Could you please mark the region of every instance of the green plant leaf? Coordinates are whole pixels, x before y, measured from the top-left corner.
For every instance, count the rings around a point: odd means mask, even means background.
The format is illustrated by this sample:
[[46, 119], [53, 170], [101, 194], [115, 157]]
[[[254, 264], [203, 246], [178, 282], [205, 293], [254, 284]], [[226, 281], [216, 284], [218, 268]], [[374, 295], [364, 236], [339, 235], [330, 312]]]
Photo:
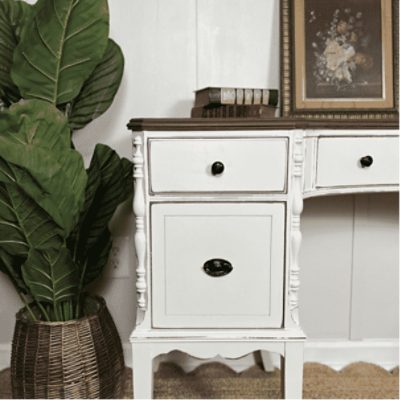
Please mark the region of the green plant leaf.
[[66, 237], [76, 225], [84, 202], [84, 195], [87, 177], [82, 158], [78, 152], [70, 148], [70, 133], [66, 119], [55, 107], [48, 103], [36, 100], [19, 102], [0, 114], [0, 182], [17, 184], [38, 204], [44, 209], [65, 232]]
[[74, 261], [78, 262], [78, 258], [82, 261], [83, 256], [82, 253], [78, 247], [80, 242], [81, 226], [83, 222], [85, 213], [90, 209], [96, 193], [101, 183], [100, 167], [99, 167], [97, 159], [92, 158], [91, 165], [87, 171], [88, 173], [88, 177], [86, 186], [85, 191], [85, 200], [83, 208], [79, 219], [79, 223], [75, 227], [68, 238], [67, 243], [73, 257]]
[[12, 27], [12, 31], [17, 43], [20, 40], [22, 32], [26, 27], [29, 23], [33, 15], [34, 10], [34, 6], [29, 4], [24, 1], [16, 0], [0, 0], [0, 15], [4, 16], [4, 25], [8, 24]]
[[10, 74], [13, 58], [14, 51], [20, 39], [20, 37], [23, 27], [28, 25], [29, 18], [33, 15], [33, 7], [26, 2], [14, 0], [0, 0], [0, 90], [0, 97], [7, 105], [20, 99], [20, 94], [18, 89], [12, 80]]
[[112, 245], [111, 235], [107, 227], [98, 238], [96, 242], [88, 251], [86, 263], [86, 268], [83, 274], [82, 279], [82, 287], [84, 287], [99, 277], [103, 271], [107, 263], [111, 249]]
[[22, 273], [24, 281], [33, 297], [38, 302], [44, 302], [54, 305], [73, 297], [77, 294], [79, 277], [77, 269], [73, 261], [67, 248], [63, 247], [44, 251], [30, 250], [28, 257], [22, 268]]
[[17, 185], [0, 183], [0, 248], [3, 249], [13, 256], [26, 258], [30, 249], [45, 249], [59, 246], [63, 243], [62, 234], [62, 230], [58, 227], [47, 213], [42, 209], [21, 189]]
[[123, 191], [121, 197], [122, 201], [124, 201], [132, 195], [133, 189], [133, 165], [131, 161], [125, 158], [121, 158], [121, 169], [122, 181], [124, 182]]
[[102, 60], [96, 67], [91, 75], [85, 83], [79, 95], [72, 104], [69, 119], [70, 126], [72, 130], [80, 129], [105, 112], [111, 105], [120, 85], [123, 73], [124, 65], [124, 60], [122, 52], [119, 46], [109, 38], [107, 48]]
[[91, 189], [86, 192], [85, 208], [83, 210], [80, 220], [80, 240], [85, 247], [89, 248], [94, 245], [98, 238], [106, 228], [118, 205], [126, 199], [128, 194], [127, 190], [126, 171], [128, 165], [132, 169], [132, 165], [127, 159], [125, 163], [114, 150], [107, 146], [102, 144], [97, 144], [95, 148], [91, 163], [87, 172], [89, 177], [93, 174], [99, 176], [100, 180], [96, 190]]
[[20, 143], [24, 145], [37, 145], [47, 150], [58, 151], [69, 150], [71, 147], [71, 135], [66, 117], [54, 106], [46, 102], [38, 100], [22, 100], [18, 103], [13, 105], [7, 110], [0, 113], [0, 137], [8, 137], [16, 143]]
[[11, 73], [12, 78], [19, 88], [24, 98], [35, 98], [44, 100], [58, 105], [70, 102], [79, 94], [84, 82], [88, 78], [102, 58], [107, 45], [109, 26], [109, 17], [107, 0], [39, 0], [35, 5], [35, 15], [33, 21], [22, 34], [22, 38], [15, 51]]
[[74, 256], [75, 261], [84, 272], [83, 280], [86, 284], [95, 279], [101, 272], [107, 260], [111, 245], [110, 236], [108, 230], [108, 224], [118, 205], [129, 197], [132, 180], [132, 163], [125, 159], [121, 159], [114, 150], [105, 145], [97, 144], [88, 171], [88, 183], [85, 196], [85, 205], [80, 216], [79, 223], [74, 233], [68, 240], [68, 246]]

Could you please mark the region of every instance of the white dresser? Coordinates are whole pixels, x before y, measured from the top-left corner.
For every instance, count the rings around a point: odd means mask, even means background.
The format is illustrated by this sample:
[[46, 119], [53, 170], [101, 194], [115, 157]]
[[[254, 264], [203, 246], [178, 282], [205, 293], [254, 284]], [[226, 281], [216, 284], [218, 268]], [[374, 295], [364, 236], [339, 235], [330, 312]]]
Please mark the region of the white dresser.
[[217, 355], [229, 358], [237, 358], [257, 350], [280, 353], [282, 361], [282, 385], [284, 398], [302, 398], [303, 344], [306, 337], [299, 324], [298, 311], [299, 270], [298, 257], [301, 242], [300, 219], [304, 197], [342, 193], [398, 191], [398, 134], [395, 122], [350, 122], [338, 130], [334, 122], [310, 122], [284, 119], [260, 120], [135, 119], [128, 125], [133, 132], [135, 193], [134, 210], [136, 221], [135, 243], [137, 256], [137, 325], [131, 336], [135, 398], [152, 398], [153, 360], [158, 355], [180, 350], [198, 358], [210, 358]]

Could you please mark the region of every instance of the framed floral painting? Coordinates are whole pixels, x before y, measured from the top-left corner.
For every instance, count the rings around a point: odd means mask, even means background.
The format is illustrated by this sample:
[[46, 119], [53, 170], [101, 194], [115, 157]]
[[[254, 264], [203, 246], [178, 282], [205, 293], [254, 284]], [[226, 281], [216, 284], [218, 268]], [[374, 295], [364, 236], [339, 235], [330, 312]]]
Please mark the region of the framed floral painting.
[[281, 0], [281, 69], [282, 115], [295, 117], [339, 119], [389, 119], [398, 118], [398, 0]]

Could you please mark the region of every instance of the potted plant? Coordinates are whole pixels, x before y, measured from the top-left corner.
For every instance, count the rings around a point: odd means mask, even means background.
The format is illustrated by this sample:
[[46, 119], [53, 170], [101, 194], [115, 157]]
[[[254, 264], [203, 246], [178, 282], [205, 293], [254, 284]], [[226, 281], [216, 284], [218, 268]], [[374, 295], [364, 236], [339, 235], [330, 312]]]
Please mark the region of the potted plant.
[[129, 197], [132, 184], [132, 164], [101, 143], [96, 146], [89, 168], [85, 169], [82, 157], [74, 148], [71, 138], [73, 130], [79, 129], [104, 112], [111, 104], [121, 81], [123, 69], [123, 57], [118, 45], [108, 38], [109, 18], [107, 0], [39, 0], [32, 6], [20, 1], [0, 0], [0, 97], [1, 101], [0, 122], [0, 270], [10, 278], [25, 306], [17, 315], [12, 352], [12, 376], [13, 396], [19, 398], [76, 398], [119, 397], [124, 367], [121, 343], [114, 324], [103, 300], [86, 294], [86, 287], [102, 273], [111, 248], [111, 239], [108, 223], [118, 205]]

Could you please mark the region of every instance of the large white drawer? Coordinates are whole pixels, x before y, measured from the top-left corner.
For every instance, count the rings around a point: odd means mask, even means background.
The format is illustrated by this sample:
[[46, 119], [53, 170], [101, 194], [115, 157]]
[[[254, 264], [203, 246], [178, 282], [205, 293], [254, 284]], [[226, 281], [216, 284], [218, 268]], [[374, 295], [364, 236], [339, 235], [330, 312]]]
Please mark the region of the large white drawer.
[[284, 254], [285, 208], [284, 203], [203, 203], [167, 204], [152, 204], [151, 211], [152, 251], [152, 287], [153, 326], [159, 328], [240, 328], [244, 327], [261, 328], [279, 328], [282, 324]]
[[369, 186], [377, 185], [394, 185], [399, 183], [399, 158], [398, 137], [327, 137], [318, 139], [317, 166], [316, 187], [323, 187]]
[[[150, 139], [150, 174], [151, 192], [156, 193], [195, 192], [284, 192], [286, 187], [288, 140], [283, 138], [225, 139], [218, 138], [212, 139], [187, 139]], [[213, 166], [217, 163], [223, 163], [223, 172], [213, 175]]]

